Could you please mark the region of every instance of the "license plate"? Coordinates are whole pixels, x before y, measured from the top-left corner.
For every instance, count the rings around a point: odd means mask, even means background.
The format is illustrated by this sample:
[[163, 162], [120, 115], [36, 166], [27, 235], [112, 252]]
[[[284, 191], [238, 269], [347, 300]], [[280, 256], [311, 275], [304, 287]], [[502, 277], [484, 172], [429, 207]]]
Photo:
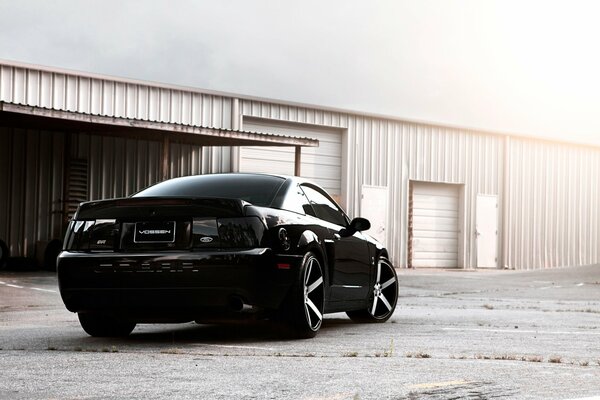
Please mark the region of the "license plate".
[[135, 226], [134, 241], [136, 243], [173, 243], [175, 240], [175, 221], [162, 221], [160, 222], [137, 222]]

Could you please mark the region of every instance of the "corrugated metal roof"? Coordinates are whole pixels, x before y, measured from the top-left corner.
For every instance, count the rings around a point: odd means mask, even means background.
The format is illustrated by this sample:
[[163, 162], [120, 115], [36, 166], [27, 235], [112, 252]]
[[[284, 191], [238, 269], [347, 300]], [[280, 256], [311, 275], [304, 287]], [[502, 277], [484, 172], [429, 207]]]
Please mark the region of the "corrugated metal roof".
[[59, 110], [20, 104], [8, 103], [0, 100], [0, 112], [6, 112], [46, 118], [50, 118], [81, 123], [97, 124], [139, 129], [145, 129], [170, 133], [197, 135], [212, 139], [224, 140], [224, 145], [260, 145], [317, 147], [319, 142], [315, 139], [274, 134], [221, 128], [197, 126], [186, 124], [148, 121], [139, 119], [86, 114], [78, 112]]

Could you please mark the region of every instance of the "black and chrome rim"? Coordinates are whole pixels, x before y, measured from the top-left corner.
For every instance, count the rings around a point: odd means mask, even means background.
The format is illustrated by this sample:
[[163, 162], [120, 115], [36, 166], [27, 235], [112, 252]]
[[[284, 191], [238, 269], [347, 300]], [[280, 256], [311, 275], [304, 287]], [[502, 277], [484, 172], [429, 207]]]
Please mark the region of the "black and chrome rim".
[[395, 309], [398, 293], [398, 287], [397, 278], [392, 265], [386, 259], [379, 259], [377, 266], [377, 270], [375, 282], [373, 290], [373, 297], [372, 302], [369, 308], [369, 312], [374, 318], [379, 319], [387, 318]]
[[310, 256], [307, 261], [303, 279], [304, 285], [304, 310], [309, 328], [313, 331], [317, 331], [321, 326], [323, 318], [323, 301], [324, 297], [323, 288], [323, 276], [320, 264], [318, 260], [314, 256]]

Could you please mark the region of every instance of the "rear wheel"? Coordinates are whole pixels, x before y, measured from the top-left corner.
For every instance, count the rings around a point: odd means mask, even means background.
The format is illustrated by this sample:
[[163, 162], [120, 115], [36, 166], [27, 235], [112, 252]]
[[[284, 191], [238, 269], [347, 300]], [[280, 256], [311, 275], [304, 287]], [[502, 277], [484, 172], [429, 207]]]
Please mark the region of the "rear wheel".
[[314, 337], [322, 325], [324, 304], [324, 283], [322, 267], [320, 262], [313, 252], [308, 252], [304, 257], [300, 270], [299, 278], [292, 289], [289, 301], [291, 322], [293, 326], [295, 335], [301, 338], [310, 338]]
[[398, 281], [396, 271], [390, 262], [386, 258], [382, 257], [378, 260], [376, 278], [368, 300], [368, 308], [361, 310], [347, 312], [347, 314], [354, 322], [386, 322], [392, 315], [396, 306], [398, 295]]
[[132, 332], [136, 325], [136, 323], [128, 320], [119, 319], [102, 314], [94, 313], [78, 313], [78, 317], [81, 325], [85, 332], [94, 337], [123, 337], [127, 336]]

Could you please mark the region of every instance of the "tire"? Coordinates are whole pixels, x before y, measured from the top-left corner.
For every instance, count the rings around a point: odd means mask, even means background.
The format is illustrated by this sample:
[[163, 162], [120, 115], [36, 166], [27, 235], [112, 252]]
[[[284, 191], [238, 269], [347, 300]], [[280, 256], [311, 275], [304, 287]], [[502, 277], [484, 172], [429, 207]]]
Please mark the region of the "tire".
[[84, 331], [93, 337], [126, 337], [132, 332], [136, 325], [136, 323], [131, 321], [114, 318], [106, 315], [94, 313], [78, 313], [79, 322]]
[[2, 269], [6, 264], [6, 262], [9, 256], [9, 250], [5, 242], [1, 240], [0, 241], [0, 269]]
[[57, 262], [57, 258], [60, 253], [62, 249], [62, 241], [56, 239], [52, 239], [47, 245], [44, 251], [44, 262], [43, 269], [50, 271], [56, 271]]
[[378, 260], [376, 277], [371, 291], [367, 300], [369, 305], [366, 309], [354, 311], [348, 311], [347, 314], [352, 321], [363, 323], [382, 323], [388, 320], [393, 314], [397, 303], [398, 295], [398, 279], [395, 269], [386, 258], [382, 257]]
[[324, 284], [323, 271], [321, 263], [314, 253], [309, 252], [304, 256], [297, 280], [291, 290], [288, 302], [288, 315], [293, 331], [293, 335], [298, 338], [314, 338], [322, 325], [324, 305]]

